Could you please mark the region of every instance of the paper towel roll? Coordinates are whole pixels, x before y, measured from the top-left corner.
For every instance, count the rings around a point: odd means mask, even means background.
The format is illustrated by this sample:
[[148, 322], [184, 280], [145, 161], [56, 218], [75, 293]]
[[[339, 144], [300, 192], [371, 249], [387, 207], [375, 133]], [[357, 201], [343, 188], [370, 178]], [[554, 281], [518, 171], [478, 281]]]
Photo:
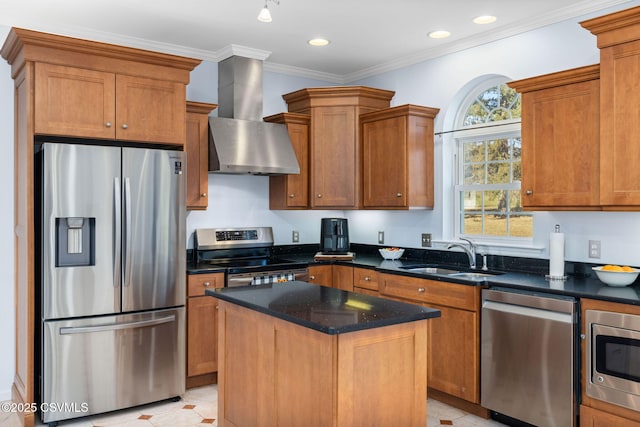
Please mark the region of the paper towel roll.
[[556, 232], [552, 232], [549, 237], [550, 245], [550, 263], [549, 276], [553, 278], [560, 278], [564, 277], [564, 240], [565, 238], [564, 233]]

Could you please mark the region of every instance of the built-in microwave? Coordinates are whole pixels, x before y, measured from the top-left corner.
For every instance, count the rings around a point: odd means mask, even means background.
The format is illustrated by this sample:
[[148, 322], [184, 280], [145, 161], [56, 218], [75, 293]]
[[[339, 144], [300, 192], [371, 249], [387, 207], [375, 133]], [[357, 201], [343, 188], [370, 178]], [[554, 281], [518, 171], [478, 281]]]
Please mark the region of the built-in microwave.
[[585, 310], [585, 328], [587, 332], [586, 359], [586, 394], [591, 397], [638, 411], [640, 407], [640, 315], [635, 315], [595, 310]]

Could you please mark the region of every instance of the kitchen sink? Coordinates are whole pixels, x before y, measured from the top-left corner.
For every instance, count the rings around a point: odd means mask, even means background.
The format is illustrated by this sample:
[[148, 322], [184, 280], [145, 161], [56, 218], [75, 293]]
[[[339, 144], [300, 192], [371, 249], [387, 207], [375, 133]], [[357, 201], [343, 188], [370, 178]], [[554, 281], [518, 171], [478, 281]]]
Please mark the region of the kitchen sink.
[[446, 267], [416, 265], [412, 266], [405, 266], [401, 267], [403, 270], [417, 274], [434, 275], [446, 276], [448, 277], [461, 279], [465, 280], [480, 281], [486, 280], [487, 278], [501, 274], [497, 272], [490, 272], [484, 271], [480, 272], [476, 271], [467, 271], [454, 269]]
[[470, 280], [474, 280], [479, 281], [485, 280], [489, 277], [495, 276], [497, 274], [493, 273], [468, 272], [456, 272], [458, 273], [454, 273], [448, 274], [448, 276], [453, 277]]
[[410, 272], [417, 273], [428, 274], [449, 275], [459, 273], [461, 272], [458, 270], [454, 270], [445, 268], [435, 267], [410, 267], [404, 269]]

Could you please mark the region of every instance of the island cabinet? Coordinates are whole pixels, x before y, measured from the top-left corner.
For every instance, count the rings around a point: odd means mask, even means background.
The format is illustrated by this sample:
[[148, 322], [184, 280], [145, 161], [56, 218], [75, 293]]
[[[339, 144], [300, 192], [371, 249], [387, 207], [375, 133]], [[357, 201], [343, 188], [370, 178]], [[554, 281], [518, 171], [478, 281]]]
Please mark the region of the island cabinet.
[[12, 388], [12, 400], [28, 410], [19, 415], [24, 426], [34, 426], [34, 411], [28, 411], [36, 397], [34, 372], [35, 354], [35, 271], [33, 252], [35, 238], [34, 193], [34, 145], [38, 134], [84, 138], [115, 139], [170, 144], [183, 147], [185, 138], [185, 94], [190, 72], [201, 61], [193, 59], [21, 29], [12, 27], [3, 45], [0, 54], [11, 66], [15, 97], [14, 125], [15, 129], [14, 153], [15, 175], [15, 214], [14, 219], [16, 264], [14, 305], [16, 312], [15, 373]]
[[215, 374], [217, 370], [217, 309], [218, 301], [205, 295], [206, 289], [224, 288], [224, 273], [214, 273], [210, 274], [195, 274], [187, 275], [187, 353], [186, 384], [187, 388], [199, 386], [216, 382]]
[[207, 293], [220, 299], [219, 340], [218, 422], [221, 427], [315, 426], [320, 427], [393, 426], [422, 427], [426, 424], [427, 405], [426, 368], [428, 319], [438, 315], [437, 311], [415, 306], [302, 282], [275, 283], [271, 289], [232, 290], [226, 289]]
[[185, 151], [187, 164], [186, 173], [186, 208], [189, 210], [206, 210], [208, 206], [208, 151], [209, 153], [208, 114], [218, 106], [216, 104], [212, 104], [189, 101], [186, 102], [186, 128]]
[[594, 65], [507, 83], [522, 94], [522, 205], [524, 209], [539, 210], [600, 210], [600, 181], [605, 178], [600, 176], [600, 152], [599, 148], [600, 134], [600, 66]]
[[307, 209], [309, 206], [309, 136], [310, 118], [308, 114], [284, 113], [263, 118], [263, 120], [267, 122], [286, 124], [292, 145], [297, 158], [300, 169], [300, 174], [288, 174], [269, 177], [269, 208], [273, 210], [298, 209]]
[[434, 119], [440, 109], [409, 105], [403, 105], [360, 115], [363, 146], [363, 207], [373, 209], [400, 209], [419, 208], [432, 209], [434, 204]]
[[597, 36], [597, 45], [600, 49], [600, 174], [600, 199], [603, 209], [616, 210], [638, 210], [640, 206], [640, 171], [637, 166], [640, 161], [640, 146], [637, 142], [637, 136], [640, 132], [640, 123], [637, 119], [640, 115], [640, 92], [637, 85], [640, 80], [640, 6], [581, 22], [582, 26]]
[[486, 410], [480, 407], [480, 360], [479, 356], [480, 344], [480, 287], [438, 281], [392, 274], [379, 273], [378, 277], [381, 296], [397, 299], [427, 306], [441, 311], [441, 317], [430, 324], [428, 340], [428, 347], [439, 350], [430, 352], [428, 359], [428, 382], [430, 390], [437, 391], [439, 399], [481, 416], [486, 416]]
[[310, 118], [309, 185], [310, 190], [309, 207], [313, 209], [359, 209], [362, 205], [362, 142], [360, 133], [359, 116], [364, 113], [388, 108], [395, 92], [360, 86], [345, 86], [343, 87], [323, 87], [302, 89], [282, 96], [288, 105], [288, 112], [308, 114]]

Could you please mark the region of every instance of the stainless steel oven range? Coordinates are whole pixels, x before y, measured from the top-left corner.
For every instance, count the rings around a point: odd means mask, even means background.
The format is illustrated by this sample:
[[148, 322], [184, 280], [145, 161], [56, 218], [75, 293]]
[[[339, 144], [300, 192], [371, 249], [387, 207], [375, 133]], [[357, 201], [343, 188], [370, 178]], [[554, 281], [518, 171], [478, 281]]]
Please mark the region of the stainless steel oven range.
[[277, 257], [272, 256], [271, 248], [274, 244], [272, 227], [244, 227], [242, 228], [223, 228], [195, 229], [195, 260], [197, 265], [210, 265], [225, 268], [225, 286], [232, 287], [267, 284], [295, 280], [308, 281], [308, 269], [307, 264], [295, 262]]
[[586, 394], [593, 398], [635, 410], [640, 410], [640, 315], [635, 315], [595, 310], [585, 310], [586, 349]]

